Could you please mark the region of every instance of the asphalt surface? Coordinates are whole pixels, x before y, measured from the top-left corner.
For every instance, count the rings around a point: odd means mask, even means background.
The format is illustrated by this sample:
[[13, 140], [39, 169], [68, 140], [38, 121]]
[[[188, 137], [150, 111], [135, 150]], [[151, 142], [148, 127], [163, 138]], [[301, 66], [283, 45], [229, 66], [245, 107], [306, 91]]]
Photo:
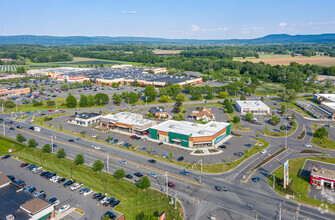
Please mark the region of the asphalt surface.
[[[66, 141], [72, 136], [44, 128], [40, 133], [33, 132], [29, 130], [28, 133], [21, 131], [26, 138], [35, 138], [41, 147], [45, 143], [50, 143], [50, 136], [57, 135], [56, 144], [60, 147], [64, 147], [69, 156], [73, 158], [78, 153], [83, 153], [88, 165], [95, 159], [105, 159], [104, 153], [108, 152], [115, 157], [110, 159], [110, 166], [112, 171], [121, 167], [125, 168], [127, 173], [139, 171], [144, 174], [150, 171], [154, 172], [159, 176], [157, 181], [152, 181], [153, 189], [162, 190], [160, 185], [163, 180], [163, 175], [168, 171], [169, 177], [177, 186], [170, 192], [173, 196], [176, 193], [185, 210], [185, 219], [205, 219], [212, 215], [218, 217], [224, 214], [229, 219], [255, 219], [256, 215], [261, 219], [274, 219], [278, 218], [278, 208], [280, 203], [282, 206], [282, 219], [290, 219], [294, 218], [296, 214], [297, 202], [286, 199], [279, 195], [270, 188], [266, 181], [267, 175], [258, 175], [262, 178], [258, 183], [254, 183], [250, 180], [245, 183], [241, 182], [249, 171], [269, 155], [263, 154], [258, 154], [249, 158], [234, 170], [223, 174], [205, 174], [190, 170], [190, 176], [185, 177], [178, 174], [183, 169], [172, 164], [159, 161], [154, 165], [148, 164], [147, 160], [151, 158], [121, 149], [115, 148], [109, 145], [103, 145], [99, 144], [102, 148], [100, 152], [93, 151], [91, 146], [92, 142], [84, 140], [79, 143], [80, 147], [74, 146], [78, 143], [70, 143]], [[298, 127], [296, 131], [291, 135], [287, 137], [288, 150], [261, 168], [264, 171], [271, 173], [284, 163], [286, 160], [306, 156], [299, 154], [305, 143], [310, 143], [312, 135], [311, 123], [321, 123], [321, 121], [311, 121], [301, 116], [295, 112], [297, 117]], [[302, 204], [300, 208], [299, 218], [304, 219], [335, 219], [334, 213], [324, 213], [315, 208]], [[285, 145], [285, 137], [280, 138], [270, 137], [260, 135], [260, 138], [267, 140], [272, 144], [268, 148], [267, 154], [273, 154]], [[214, 185], [223, 185], [230, 189], [226, 192], [218, 192], [214, 190]], [[307, 136], [302, 140], [298, 140], [298, 136], [305, 128]], [[15, 138], [17, 130], [7, 132], [8, 136]], [[325, 150], [326, 155], [334, 157], [335, 152], [330, 150]], [[123, 165], [118, 162], [120, 158], [124, 159], [128, 161], [128, 165]], [[244, 135], [252, 135], [256, 132], [244, 132]], [[23, 126], [28, 127], [27, 122], [22, 122]], [[315, 149], [321, 151], [316, 146], [308, 149]], [[267, 102], [271, 106], [272, 101]], [[203, 185], [199, 185], [200, 179]], [[141, 108], [141, 106], [136, 106], [136, 108]], [[290, 109], [288, 113], [293, 113]], [[23, 130], [28, 131], [25, 127]]]

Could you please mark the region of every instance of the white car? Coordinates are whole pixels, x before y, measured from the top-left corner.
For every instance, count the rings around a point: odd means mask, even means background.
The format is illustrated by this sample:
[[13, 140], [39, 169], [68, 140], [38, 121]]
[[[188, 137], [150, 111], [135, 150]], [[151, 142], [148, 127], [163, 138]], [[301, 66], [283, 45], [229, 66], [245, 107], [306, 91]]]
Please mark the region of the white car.
[[55, 200], [57, 201], [53, 202], [53, 205], [56, 206], [61, 203], [60, 202], [59, 200]]
[[70, 206], [71, 205], [68, 204], [64, 205], [58, 210], [60, 213], [64, 212], [70, 208]]
[[99, 146], [95, 146], [93, 147], [97, 150], [100, 150], [102, 148]]
[[36, 167], [31, 171], [35, 174], [36, 174], [42, 171], [42, 167]]
[[313, 147], [312, 144], [305, 144], [302, 146], [309, 147]]
[[51, 180], [49, 181], [53, 182], [57, 182], [59, 177], [60, 176], [55, 176], [49, 179]]
[[57, 139], [57, 136], [52, 137], [55, 139]]
[[101, 204], [106, 203], [104, 202], [108, 202], [106, 201], [111, 198], [108, 197], [105, 197], [105, 198], [101, 200]]
[[90, 189], [88, 190], [82, 194], [85, 196], [88, 195], [93, 192], [92, 189]]
[[155, 173], [151, 172], [147, 174], [149, 175], [147, 176], [150, 176], [156, 178], [157, 176]]
[[260, 152], [260, 153], [264, 154], [268, 151], [265, 149]]
[[123, 160], [118, 161], [122, 164], [126, 164], [128, 163], [124, 160]]
[[75, 190], [79, 188], [84, 184], [81, 183], [75, 183], [74, 185], [70, 187], [70, 190], [74, 191]]
[[92, 137], [92, 138], [96, 138], [97, 136], [97, 134], [93, 134]]
[[125, 143], [123, 141], [119, 141], [118, 144], [119, 145], [123, 145]]

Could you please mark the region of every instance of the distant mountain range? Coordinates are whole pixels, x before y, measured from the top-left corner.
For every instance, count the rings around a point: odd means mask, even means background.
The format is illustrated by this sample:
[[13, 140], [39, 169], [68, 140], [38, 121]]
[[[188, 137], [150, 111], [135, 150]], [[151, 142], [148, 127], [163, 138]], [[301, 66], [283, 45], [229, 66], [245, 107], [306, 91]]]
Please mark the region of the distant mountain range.
[[116, 37], [98, 36], [94, 37], [80, 36], [70, 36], [66, 37], [50, 36], [23, 35], [5, 36], [0, 36], [0, 45], [26, 44], [33, 45], [49, 45], [53, 46], [60, 45], [89, 45], [96, 44], [121, 43], [133, 42], [156, 43], [224, 43], [231, 44], [235, 43], [240, 44], [265, 44], [288, 43], [306, 43], [335, 42], [335, 34], [306, 35], [271, 34], [260, 38], [250, 39], [241, 39], [219, 40], [207, 40], [185, 39], [173, 39], [161, 38], [139, 37]]

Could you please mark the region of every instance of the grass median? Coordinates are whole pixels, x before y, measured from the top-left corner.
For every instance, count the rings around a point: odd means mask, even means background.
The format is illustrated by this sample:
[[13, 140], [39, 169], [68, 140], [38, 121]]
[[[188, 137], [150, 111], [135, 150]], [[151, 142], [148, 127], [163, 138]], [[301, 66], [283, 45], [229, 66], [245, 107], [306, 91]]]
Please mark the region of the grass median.
[[106, 184], [106, 191], [108, 195], [114, 197], [122, 202], [115, 210], [124, 214], [127, 219], [137, 219], [141, 216], [166, 211], [167, 219], [178, 219], [182, 219], [183, 211], [179, 203], [178, 207], [175, 211], [174, 206], [169, 204], [170, 199], [161, 193], [151, 189], [144, 190], [140, 189], [134, 184], [128, 181], [122, 180], [117, 180], [113, 175], [108, 175], [104, 172], [96, 172], [91, 169], [93, 168], [83, 165], [74, 165], [72, 160], [64, 158], [60, 159], [54, 155], [49, 153], [44, 153], [38, 148], [23, 147], [17, 143], [2, 138], [0, 141], [0, 153], [5, 152], [8, 150], [5, 146], [11, 146], [11, 148], [17, 149], [12, 155], [13, 157], [17, 157], [22, 161], [35, 164], [43, 167], [43, 169], [55, 172], [59, 175], [67, 178], [71, 178], [71, 166], [72, 168], [72, 177], [78, 182], [82, 182], [84, 186], [92, 188], [96, 192], [100, 192], [104, 193]]
[[[267, 129], [269, 128], [266, 128], [260, 132], [261, 134], [274, 137], [285, 137], [286, 135], [289, 136], [295, 132], [297, 128], [298, 124], [297, 126], [297, 121], [294, 121], [293, 126], [287, 133], [283, 131], [279, 132], [272, 132]], [[289, 122], [291, 122], [290, 120]]]
[[[304, 176], [300, 175], [301, 169], [303, 168], [304, 164], [307, 159], [330, 163], [335, 164], [335, 158], [327, 158], [323, 159], [320, 157], [308, 157], [304, 158], [293, 159], [289, 161], [289, 178], [294, 179], [292, 183], [291, 188], [294, 192], [294, 196], [295, 196], [294, 200], [310, 205], [314, 207], [321, 207], [321, 204], [325, 203], [308, 197], [310, 183], [310, 176]], [[273, 172], [277, 178], [283, 178], [284, 169], [283, 165]], [[273, 176], [269, 174], [268, 181], [269, 186], [273, 186]], [[327, 204], [330, 211], [335, 212], [335, 204]], [[275, 191], [284, 196], [287, 194], [277, 189]]]
[[[335, 150], [335, 141], [327, 137], [319, 138], [321, 137], [316, 137], [313, 135], [311, 142], [314, 145], [318, 147], [331, 150]], [[325, 125], [323, 124], [312, 124], [311, 126], [314, 134], [315, 131], [319, 128]]]

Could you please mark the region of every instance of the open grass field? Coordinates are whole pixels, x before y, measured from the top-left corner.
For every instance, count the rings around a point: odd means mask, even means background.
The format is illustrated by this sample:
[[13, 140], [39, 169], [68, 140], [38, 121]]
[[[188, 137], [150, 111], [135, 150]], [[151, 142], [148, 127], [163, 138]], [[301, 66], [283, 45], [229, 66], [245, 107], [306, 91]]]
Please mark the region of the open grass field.
[[[323, 159], [320, 157], [305, 157], [307, 158], [303, 158], [293, 159], [289, 161], [289, 178], [294, 180], [291, 187], [295, 193], [294, 194], [295, 198], [294, 199], [299, 202], [305, 203], [315, 207], [320, 207], [320, 205], [324, 203], [322, 202], [308, 197], [310, 182], [309, 184], [310, 177], [300, 175], [301, 170], [303, 167], [306, 160], [307, 159], [320, 161], [335, 164], [335, 158], [327, 158]], [[272, 173], [275, 174], [276, 178], [283, 178], [283, 166], [282, 166], [277, 169], [277, 170]], [[327, 204], [328, 206], [329, 211], [335, 212], [335, 205], [333, 204]], [[273, 183], [273, 179], [271, 174], [268, 179], [268, 183], [272, 188]], [[285, 196], [285, 194], [279, 190], [275, 189], [278, 193], [284, 196]]]
[[[59, 175], [65, 177], [70, 178], [70, 171], [72, 165], [72, 174], [76, 181], [84, 183], [84, 185], [91, 188], [96, 192], [104, 192], [104, 178], [106, 178], [106, 187], [108, 195], [116, 198], [122, 201], [122, 204], [117, 207], [116, 210], [124, 214], [127, 219], [142, 219], [138, 217], [144, 214], [151, 214], [155, 212], [160, 213], [166, 210], [166, 219], [173, 219], [173, 214], [176, 219], [182, 219], [182, 209], [179, 203], [178, 205], [178, 209], [174, 210], [174, 205], [169, 204], [169, 198], [158, 192], [150, 189], [146, 190], [141, 190], [134, 184], [128, 181], [122, 180], [118, 180], [111, 175], [107, 175], [103, 172], [94, 172], [91, 167], [83, 165], [73, 165], [71, 160], [65, 158], [61, 159], [57, 158], [55, 155], [48, 153], [44, 153], [38, 148], [32, 148], [24, 147], [20, 150], [18, 150], [11, 155], [14, 156], [25, 162], [33, 163], [39, 166], [43, 166], [44, 169], [56, 172]], [[14, 143], [4, 139], [0, 139], [0, 151], [6, 150], [4, 146], [10, 146]], [[19, 145], [15, 148], [21, 148]]]
[[[313, 136], [312, 140], [311, 141], [312, 144], [318, 147], [330, 150], [335, 150], [335, 141], [327, 137], [322, 138], [316, 137]], [[313, 124], [311, 125], [313, 132], [313, 133], [319, 128], [325, 126], [321, 124]]]
[[267, 95], [276, 94], [280, 93], [278, 92], [285, 89], [285, 87], [284, 86], [280, 84], [270, 83], [264, 83], [266, 84], [262, 84], [260, 87], [256, 88], [256, 94], [263, 95]]
[[247, 61], [249, 61], [254, 63], [263, 62], [267, 64], [274, 65], [288, 65], [292, 62], [296, 62], [300, 64], [307, 64], [307, 63], [311, 64], [315, 64], [323, 66], [334, 66], [335, 64], [335, 57], [322, 56], [304, 57], [292, 57], [288, 55], [260, 55], [260, 58], [255, 59], [257, 58], [235, 59], [242, 62]]
[[8, 150], [10, 149], [14, 149], [16, 151], [23, 149], [22, 148], [21, 144], [19, 144], [15, 141], [13, 139], [13, 142], [7, 141], [9, 140], [3, 139], [0, 135], [0, 156], [2, 156], [6, 154], [8, 154]]

